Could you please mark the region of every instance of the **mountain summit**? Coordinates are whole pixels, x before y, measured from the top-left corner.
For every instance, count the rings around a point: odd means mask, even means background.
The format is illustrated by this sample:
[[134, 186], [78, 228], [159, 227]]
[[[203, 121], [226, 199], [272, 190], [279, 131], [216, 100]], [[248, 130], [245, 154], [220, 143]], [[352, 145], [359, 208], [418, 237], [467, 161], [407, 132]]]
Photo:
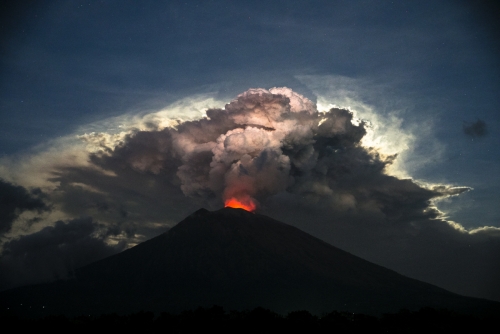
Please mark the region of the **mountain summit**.
[[202, 306], [220, 305], [227, 309], [252, 309], [259, 306], [283, 313], [303, 309], [319, 314], [335, 310], [347, 310], [358, 313], [377, 314], [397, 311], [403, 308], [414, 310], [423, 307], [445, 308], [468, 313], [480, 313], [499, 308], [500, 303], [461, 296], [429, 284], [405, 277], [393, 271], [369, 262], [324, 242], [298, 229], [265, 216], [248, 212], [242, 209], [226, 208], [211, 212], [200, 208], [167, 232], [123, 252], [81, 268], [75, 274], [75, 278], [51, 283], [19, 288], [0, 293], [0, 306], [18, 314], [30, 316], [42, 316], [48, 314], [64, 314], [69, 315], [137, 312], [141, 310], [178, 312]]

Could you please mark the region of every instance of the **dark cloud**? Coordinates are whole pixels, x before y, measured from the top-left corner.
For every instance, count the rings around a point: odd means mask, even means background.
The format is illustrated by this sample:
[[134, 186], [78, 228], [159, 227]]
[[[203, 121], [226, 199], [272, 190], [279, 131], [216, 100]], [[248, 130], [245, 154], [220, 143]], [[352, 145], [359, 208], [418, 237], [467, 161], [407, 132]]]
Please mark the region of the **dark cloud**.
[[0, 258], [0, 289], [4, 289], [27, 284], [69, 277], [74, 269], [121, 251], [126, 247], [126, 243], [122, 242], [115, 245], [108, 245], [105, 241], [108, 236], [120, 234], [120, 229], [109, 229], [89, 218], [79, 218], [68, 222], [58, 221], [52, 226], [45, 227], [38, 232], [20, 237], [4, 244], [2, 254]]
[[[170, 175], [158, 174], [138, 170], [115, 156], [107, 160], [106, 168], [114, 173], [103, 173], [94, 168], [62, 167], [52, 181], [58, 182], [58, 187], [51, 195], [51, 200], [58, 204], [58, 207], [70, 216], [88, 215], [104, 224], [117, 224], [123, 230], [129, 231], [134, 230], [143, 237], [142, 241], [157, 235], [176, 223], [192, 212], [198, 209], [200, 205], [183, 195], [178, 183], [172, 182]], [[102, 160], [97, 162], [103, 164]]]
[[[43, 195], [40, 189], [35, 189], [30, 192], [22, 186], [17, 186], [0, 179], [0, 234], [7, 232], [11, 229], [13, 223], [23, 211], [35, 211], [39, 213], [45, 211], [49, 211], [49, 207], [44, 202], [41, 198]], [[34, 223], [36, 220], [31, 219]]]
[[383, 157], [374, 149], [368, 149], [359, 144], [366, 133], [365, 124], [353, 122], [353, 114], [345, 109], [334, 108], [319, 114], [311, 101], [286, 88], [275, 88], [269, 91], [261, 89], [248, 90], [223, 108], [207, 110], [207, 118], [181, 123], [175, 128], [137, 132], [130, 136], [112, 151], [94, 155], [91, 160], [101, 168], [121, 174], [128, 170], [127, 178], [142, 178], [144, 174], [169, 184], [173, 188], [180, 188], [184, 195], [213, 208], [220, 207], [230, 197], [247, 197], [261, 204], [264, 211], [267, 199], [287, 193], [291, 196], [299, 196], [305, 203], [334, 208], [338, 211], [350, 211], [391, 221], [406, 221], [438, 218], [439, 213], [429, 205], [432, 199], [459, 193], [469, 189], [445, 187], [424, 188], [409, 179], [401, 180], [386, 174], [385, 169], [395, 160], [395, 156]]
[[474, 138], [475, 137], [482, 137], [488, 134], [486, 123], [480, 119], [479, 120], [478, 118], [476, 122], [464, 122], [463, 125], [463, 133], [467, 135]]

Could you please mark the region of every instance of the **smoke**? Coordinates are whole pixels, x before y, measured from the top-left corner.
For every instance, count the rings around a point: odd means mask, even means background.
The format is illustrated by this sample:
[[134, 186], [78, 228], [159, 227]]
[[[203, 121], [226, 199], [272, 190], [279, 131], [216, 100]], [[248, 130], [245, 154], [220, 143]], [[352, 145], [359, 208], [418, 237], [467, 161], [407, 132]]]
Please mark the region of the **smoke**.
[[[93, 155], [93, 161], [101, 168], [115, 171], [116, 160], [139, 173], [148, 173], [165, 176], [173, 184], [177, 183], [184, 194], [203, 204], [216, 208], [229, 198], [248, 197], [264, 206], [271, 197], [286, 194], [299, 196], [308, 205], [312, 202], [342, 211], [349, 209], [373, 213], [390, 220], [421, 219], [436, 218], [440, 214], [429, 206], [430, 200], [449, 195], [450, 190], [446, 186], [425, 188], [408, 179], [402, 181], [384, 172], [396, 160], [396, 155], [381, 154], [374, 148], [367, 148], [360, 143], [367, 133], [365, 121], [354, 121], [352, 111], [336, 107], [320, 113], [311, 101], [287, 88], [268, 89], [252, 89], [240, 95], [221, 109], [209, 109], [206, 113], [207, 117], [199, 120], [183, 122], [174, 128], [167, 128], [157, 131], [141, 131], [129, 136], [112, 151]], [[455, 188], [454, 195], [469, 188]]]

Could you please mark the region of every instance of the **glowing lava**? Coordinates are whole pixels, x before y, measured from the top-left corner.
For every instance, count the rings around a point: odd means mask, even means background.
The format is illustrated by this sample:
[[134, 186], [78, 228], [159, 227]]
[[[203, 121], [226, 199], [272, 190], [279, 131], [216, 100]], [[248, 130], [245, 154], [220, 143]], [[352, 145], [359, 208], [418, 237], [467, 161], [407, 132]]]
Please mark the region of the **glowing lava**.
[[244, 209], [244, 210], [252, 212], [256, 209], [256, 205], [254, 201], [251, 197], [241, 198], [237, 198], [233, 197], [226, 200], [225, 201], [225, 207], [238, 208]]

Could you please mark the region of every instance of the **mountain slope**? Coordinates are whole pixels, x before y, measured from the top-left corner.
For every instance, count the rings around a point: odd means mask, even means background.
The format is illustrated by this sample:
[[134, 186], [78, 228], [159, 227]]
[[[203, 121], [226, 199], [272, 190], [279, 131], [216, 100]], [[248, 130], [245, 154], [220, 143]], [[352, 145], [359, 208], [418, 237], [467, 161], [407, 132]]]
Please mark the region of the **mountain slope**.
[[[300, 309], [305, 309], [317, 314], [334, 310], [347, 310], [359, 313], [380, 314], [384, 312], [395, 312], [402, 308], [415, 309], [422, 307], [446, 308], [469, 313], [485, 313], [499, 308], [500, 303], [459, 296], [429, 284], [408, 278], [352, 255], [290, 226], [267, 217], [237, 209], [227, 208], [212, 212], [200, 209], [167, 232], [128, 250], [79, 269], [75, 279], [11, 290], [0, 294], [0, 306], [35, 316], [49, 313], [75, 315], [81, 314], [128, 313], [144, 310], [177, 312], [202, 306], [222, 305], [227, 309], [250, 309], [260, 306], [282, 313]], [[22, 299], [24, 307], [17, 306]]]

